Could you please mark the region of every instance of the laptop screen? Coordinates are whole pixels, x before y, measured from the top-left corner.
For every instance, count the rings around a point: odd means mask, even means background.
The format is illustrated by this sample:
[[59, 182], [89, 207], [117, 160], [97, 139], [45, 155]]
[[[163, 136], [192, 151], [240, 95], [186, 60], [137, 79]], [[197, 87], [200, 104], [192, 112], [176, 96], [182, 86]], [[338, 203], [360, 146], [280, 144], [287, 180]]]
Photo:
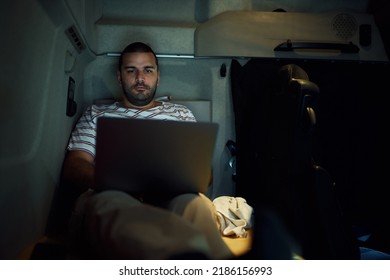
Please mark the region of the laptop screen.
[[207, 191], [212, 165], [215, 143], [219, 124], [207, 122], [190, 122], [125, 118], [114, 118], [102, 117], [98, 119], [97, 128], [96, 151], [95, 165], [96, 187], [98, 191], [110, 189], [131, 192], [149, 192], [194, 193]]

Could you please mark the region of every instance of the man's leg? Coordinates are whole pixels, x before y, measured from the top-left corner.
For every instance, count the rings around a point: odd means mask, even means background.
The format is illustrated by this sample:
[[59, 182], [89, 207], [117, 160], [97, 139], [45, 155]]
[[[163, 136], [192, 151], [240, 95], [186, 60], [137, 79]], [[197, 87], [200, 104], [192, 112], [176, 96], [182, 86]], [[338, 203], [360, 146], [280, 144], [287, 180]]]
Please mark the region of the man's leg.
[[198, 230], [202, 232], [206, 238], [210, 247], [213, 260], [214, 259], [229, 259], [233, 257], [233, 255], [223, 240], [217, 225], [217, 213], [211, 200], [203, 194], [185, 194], [177, 196], [168, 203], [167, 208], [168, 209], [181, 216], [195, 226]]
[[93, 258], [104, 259], [165, 259], [174, 258], [177, 256], [187, 256], [199, 254], [209, 257], [211, 256], [209, 245], [204, 235], [196, 227], [179, 216], [169, 211], [142, 203], [123, 192], [117, 191], [107, 191], [95, 194], [88, 198], [85, 204], [82, 227], [83, 239], [89, 245]]

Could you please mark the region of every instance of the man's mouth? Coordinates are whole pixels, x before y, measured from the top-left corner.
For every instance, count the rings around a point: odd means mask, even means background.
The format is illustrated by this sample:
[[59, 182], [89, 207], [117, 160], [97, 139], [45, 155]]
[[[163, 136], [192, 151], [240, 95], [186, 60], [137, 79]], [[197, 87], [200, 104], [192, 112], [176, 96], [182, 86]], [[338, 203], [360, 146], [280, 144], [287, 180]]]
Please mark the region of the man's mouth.
[[149, 87], [143, 84], [136, 84], [134, 88], [137, 90], [145, 90], [149, 89]]

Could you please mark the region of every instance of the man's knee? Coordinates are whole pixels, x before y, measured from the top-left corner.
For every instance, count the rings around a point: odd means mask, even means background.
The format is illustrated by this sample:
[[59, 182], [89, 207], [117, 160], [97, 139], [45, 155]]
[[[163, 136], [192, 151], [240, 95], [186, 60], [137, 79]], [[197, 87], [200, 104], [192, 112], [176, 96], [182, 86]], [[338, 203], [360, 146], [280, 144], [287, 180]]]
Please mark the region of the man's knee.
[[111, 191], [105, 191], [93, 194], [90, 198], [89, 202], [91, 205], [95, 205], [99, 207], [98, 208], [107, 206], [108, 205], [113, 206], [128, 205], [128, 206], [141, 204], [142, 203], [125, 192], [119, 191], [109, 190]]
[[168, 206], [168, 209], [190, 221], [191, 221], [197, 218], [203, 217], [206, 219], [210, 218], [215, 219], [215, 209], [213, 204], [211, 200], [202, 194], [184, 194], [178, 196], [171, 200]]

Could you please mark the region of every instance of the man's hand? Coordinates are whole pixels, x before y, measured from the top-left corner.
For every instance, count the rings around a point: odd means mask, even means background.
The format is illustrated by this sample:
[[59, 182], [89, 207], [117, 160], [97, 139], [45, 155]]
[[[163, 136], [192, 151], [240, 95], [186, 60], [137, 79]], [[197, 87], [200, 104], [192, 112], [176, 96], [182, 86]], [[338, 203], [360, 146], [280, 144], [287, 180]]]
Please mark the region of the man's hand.
[[66, 182], [70, 183], [75, 186], [81, 191], [83, 192], [90, 188], [94, 188], [94, 170], [95, 172], [94, 164], [94, 160], [93, 156], [86, 152], [82, 151], [69, 151], [65, 159], [63, 167], [63, 177]]

